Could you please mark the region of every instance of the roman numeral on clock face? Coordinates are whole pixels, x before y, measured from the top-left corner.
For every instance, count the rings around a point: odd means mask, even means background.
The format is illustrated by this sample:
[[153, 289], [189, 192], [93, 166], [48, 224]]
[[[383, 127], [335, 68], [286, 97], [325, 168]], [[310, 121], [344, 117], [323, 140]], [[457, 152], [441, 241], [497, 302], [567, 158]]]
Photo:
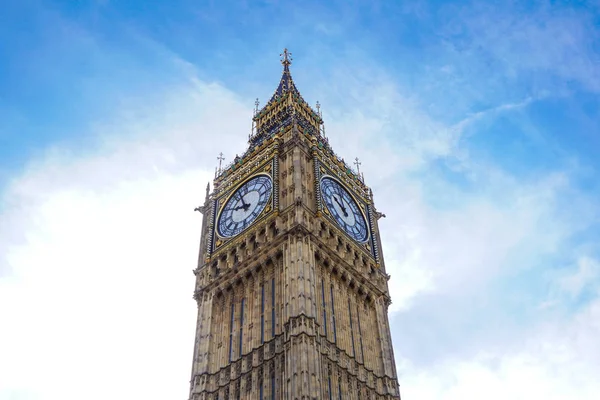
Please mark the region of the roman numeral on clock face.
[[322, 177], [320, 185], [321, 191], [325, 205], [334, 219], [345, 232], [356, 241], [363, 242], [367, 239], [367, 235], [366, 222], [362, 213], [358, 205], [347, 190], [339, 183], [331, 177]]
[[266, 175], [259, 175], [250, 179], [237, 188], [234, 193], [230, 196], [223, 208], [218, 218], [217, 227], [218, 234], [222, 237], [231, 237], [236, 235], [252, 224], [261, 214], [265, 208], [272, 193], [273, 184], [271, 178]]

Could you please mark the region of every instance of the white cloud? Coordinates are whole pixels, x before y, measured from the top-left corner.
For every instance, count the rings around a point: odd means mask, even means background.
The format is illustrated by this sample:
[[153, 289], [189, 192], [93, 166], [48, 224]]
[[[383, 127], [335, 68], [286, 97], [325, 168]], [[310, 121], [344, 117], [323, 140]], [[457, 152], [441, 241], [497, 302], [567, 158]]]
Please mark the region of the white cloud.
[[[360, 156], [367, 183], [373, 187], [377, 207], [389, 217], [380, 221], [388, 271], [393, 276], [390, 285], [394, 294], [392, 311], [406, 309], [417, 294], [434, 290], [443, 292], [479, 290], [495, 278], [510, 271], [531, 268], [536, 258], [553, 251], [584, 223], [590, 223], [589, 218], [595, 211], [583, 206], [585, 196], [571, 191], [570, 171], [551, 173], [537, 177], [536, 181], [519, 180], [485, 161], [471, 158], [461, 141], [465, 141], [465, 127], [474, 125], [483, 117], [491, 117], [525, 107], [534, 99], [528, 98], [521, 102], [502, 104], [467, 117], [450, 127], [424, 113], [417, 103], [401, 92], [384, 72], [364, 66], [355, 70], [348, 68], [336, 68], [336, 77], [340, 81], [324, 84], [324, 91], [335, 106], [325, 110], [326, 125], [332, 146], [351, 165], [355, 156]], [[431, 163], [440, 162], [468, 181], [475, 189], [470, 191], [462, 189], [446, 178], [429, 172]], [[560, 209], [558, 203], [568, 191], [572, 196], [571, 202], [581, 202], [580, 215]], [[344, 96], [344, 89], [337, 86], [342, 82], [350, 82], [348, 92], [356, 95]], [[345, 113], [340, 106], [355, 111]]]
[[0, 292], [0, 318], [3, 328], [0, 333], [0, 398], [79, 399], [84, 392], [88, 398], [186, 398], [195, 321], [195, 305], [192, 296], [194, 280], [191, 270], [196, 266], [201, 216], [191, 210], [203, 200], [206, 183], [211, 179], [217, 151], [242, 151], [251, 109], [243, 107], [233, 94], [216, 85], [192, 82], [187, 86], [164, 93], [164, 102], [133, 107], [112, 123], [96, 127], [103, 141], [95, 151], [77, 154], [74, 149], [54, 148], [44, 159], [35, 161], [5, 191], [0, 238], [2, 245]]
[[[84, 391], [89, 398], [185, 398], [193, 342], [195, 305], [191, 298], [201, 216], [191, 211], [202, 200], [218, 151], [227, 150], [228, 159], [243, 151], [252, 111], [234, 94], [217, 85], [190, 79], [187, 84], [139, 101], [121, 100], [123, 112], [110, 123], [99, 123], [92, 128], [99, 138], [96, 150], [77, 154], [74, 149], [55, 148], [43, 159], [37, 160], [7, 188], [0, 230], [0, 272], [0, 318], [5, 329], [0, 332], [0, 398], [78, 399]], [[356, 93], [356, 113], [343, 113], [346, 103], [331, 101], [330, 116], [325, 116], [333, 148], [349, 161], [360, 155], [367, 182], [374, 187], [377, 206], [389, 217], [380, 221], [396, 317], [423, 305], [422, 296], [433, 293], [455, 301], [486, 290], [492, 280], [529, 266], [532, 258], [563, 243], [575, 228], [570, 219], [556, 218], [556, 198], [570, 187], [567, 175], [550, 175], [536, 183], [524, 182], [468, 158], [458, 145], [463, 131], [438, 123], [386, 80], [374, 88], [363, 76], [345, 79], [348, 93]], [[422, 370], [420, 360], [407, 358], [402, 342], [396, 348], [406, 398], [477, 398], [485, 395], [542, 396], [548, 386], [558, 394], [575, 387], [575, 374], [557, 375], [554, 371], [563, 367], [590, 373], [580, 374], [582, 399], [595, 387], [592, 372], [599, 370], [591, 357], [580, 365], [574, 360], [597, 333], [597, 306], [564, 321], [573, 323], [567, 339], [561, 340], [560, 325], [551, 325], [552, 333], [544, 337], [545, 349], [531, 351], [526, 347], [508, 353], [503, 342], [493, 349], [475, 348], [477, 356], [452, 359], [439, 336], [461, 336], [461, 329], [446, 324], [448, 331], [435, 331], [437, 321], [423, 320], [418, 328], [429, 333], [442, 344], [430, 370]], [[478, 184], [487, 180], [476, 193], [465, 193], [439, 176], [425, 174], [417, 179], [410, 173], [427, 172], [430, 161], [451, 158], [459, 154], [465, 172]], [[525, 329], [510, 341], [524, 339], [533, 349], [536, 336]], [[564, 349], [561, 358], [548, 358], [547, 347]], [[428, 346], [427, 338], [412, 337], [417, 346]], [[451, 323], [457, 310], [443, 309]], [[431, 197], [437, 197], [445, 207], [431, 205]], [[530, 391], [519, 392], [525, 381], [531, 382]], [[31, 379], [32, 366], [43, 373]], [[477, 340], [472, 331], [461, 340]]]
[[573, 297], [577, 296], [587, 287], [595, 285], [600, 286], [597, 281], [600, 276], [600, 264], [595, 260], [589, 257], [582, 257], [577, 260], [577, 269], [569, 274], [560, 278], [559, 283], [561, 289]]
[[490, 399], [554, 399], [575, 398], [583, 400], [596, 399], [600, 388], [600, 382], [597, 378], [600, 368], [600, 349], [597, 338], [600, 334], [600, 301], [596, 300], [572, 319], [551, 321], [522, 336], [519, 348], [515, 350], [504, 349], [483, 351], [470, 358], [448, 360], [425, 369], [419, 367], [406, 360], [399, 359], [402, 386], [401, 391], [406, 398], [433, 399], [474, 399], [484, 397]]
[[[457, 51], [457, 61], [467, 71], [489, 74], [488, 79], [500, 86], [514, 80], [522, 79], [527, 74], [533, 73], [536, 77], [533, 90], [559, 92], [568, 88], [568, 83], [575, 82], [592, 91], [598, 91], [600, 87], [600, 77], [597, 66], [597, 60], [593, 56], [593, 49], [599, 37], [590, 13], [586, 12], [586, 5], [578, 9], [569, 7], [561, 8], [553, 7], [548, 4], [523, 5], [518, 3], [508, 4], [475, 3], [471, 6], [459, 9], [454, 5], [442, 9], [446, 22], [440, 29], [442, 34], [448, 39], [447, 44]], [[484, 59], [487, 64], [476, 66], [471, 64], [480, 64]], [[478, 79], [476, 85], [481, 83]], [[492, 93], [486, 92], [486, 96]]]

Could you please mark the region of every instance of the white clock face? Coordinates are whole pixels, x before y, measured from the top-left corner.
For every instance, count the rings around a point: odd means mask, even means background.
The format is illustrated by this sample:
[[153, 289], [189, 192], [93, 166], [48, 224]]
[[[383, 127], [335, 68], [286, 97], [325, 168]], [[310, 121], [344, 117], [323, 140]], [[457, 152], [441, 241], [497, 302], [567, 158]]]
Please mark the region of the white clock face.
[[223, 237], [231, 237], [238, 234], [252, 224], [265, 208], [272, 194], [272, 181], [270, 177], [265, 175], [259, 175], [249, 180], [237, 189], [232, 196], [228, 199], [219, 216], [217, 227], [219, 235]]
[[345, 232], [355, 240], [359, 242], [363, 242], [367, 240], [368, 236], [367, 224], [363, 215], [358, 205], [349, 193], [340, 183], [333, 179], [325, 176], [321, 181], [320, 185], [323, 199], [327, 208], [335, 220]]

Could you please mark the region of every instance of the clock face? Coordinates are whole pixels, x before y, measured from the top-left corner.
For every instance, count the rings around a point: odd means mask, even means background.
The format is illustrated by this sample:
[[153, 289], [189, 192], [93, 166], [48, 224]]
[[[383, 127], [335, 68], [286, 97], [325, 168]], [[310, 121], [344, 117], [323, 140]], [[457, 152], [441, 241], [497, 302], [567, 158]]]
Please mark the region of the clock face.
[[334, 179], [324, 177], [321, 181], [321, 190], [324, 201], [327, 208], [333, 217], [343, 230], [355, 240], [361, 242], [366, 242], [368, 235], [368, 231], [365, 219], [358, 205], [344, 187]]
[[259, 175], [247, 181], [235, 191], [227, 201], [220, 214], [217, 227], [219, 235], [223, 237], [231, 237], [238, 234], [249, 226], [261, 213], [265, 208], [271, 196], [272, 190], [272, 181], [270, 177], [265, 175]]

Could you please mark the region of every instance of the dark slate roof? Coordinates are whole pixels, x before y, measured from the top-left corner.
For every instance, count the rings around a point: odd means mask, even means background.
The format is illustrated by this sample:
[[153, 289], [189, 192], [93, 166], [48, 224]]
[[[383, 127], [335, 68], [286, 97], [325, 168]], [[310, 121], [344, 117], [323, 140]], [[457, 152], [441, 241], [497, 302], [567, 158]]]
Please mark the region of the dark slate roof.
[[294, 83], [289, 69], [289, 64], [285, 63], [283, 73], [279, 84], [273, 95], [267, 104], [274, 102], [277, 98], [281, 97], [284, 93], [290, 91], [296, 94], [301, 97], [299, 92]]
[[[257, 108], [255, 111], [255, 119], [267, 108], [271, 105], [278, 102], [287, 93], [291, 93], [298, 102], [307, 106], [311, 110], [313, 114], [320, 116], [320, 114], [315, 112], [304, 100], [296, 86], [292, 78], [289, 66], [291, 63], [291, 54], [284, 48], [284, 53], [280, 55], [284, 58], [281, 61], [283, 68], [283, 72], [278, 86], [270, 99], [260, 110]], [[258, 107], [258, 98], [256, 105]]]

